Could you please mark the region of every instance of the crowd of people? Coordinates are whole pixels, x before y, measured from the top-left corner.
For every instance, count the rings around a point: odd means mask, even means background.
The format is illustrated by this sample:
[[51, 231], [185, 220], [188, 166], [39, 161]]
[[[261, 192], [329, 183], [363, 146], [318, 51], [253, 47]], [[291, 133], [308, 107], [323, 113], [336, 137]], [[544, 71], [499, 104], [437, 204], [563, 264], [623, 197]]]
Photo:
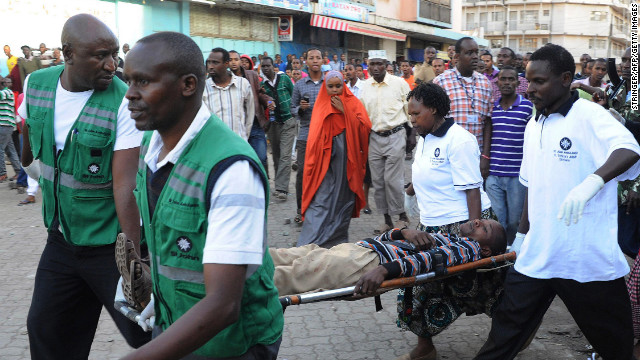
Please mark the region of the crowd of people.
[[[437, 359], [432, 339], [463, 313], [491, 315], [492, 329], [476, 359], [513, 359], [531, 341], [555, 295], [560, 297], [593, 348], [604, 359], [640, 359], [640, 348], [632, 340], [640, 337], [640, 267], [637, 208], [640, 203], [640, 121], [630, 107], [631, 51], [627, 49], [616, 72], [608, 74], [608, 62], [582, 54], [578, 73], [571, 53], [554, 43], [521, 55], [506, 47], [495, 53], [480, 49], [472, 37], [462, 37], [438, 58], [438, 49], [426, 47], [423, 63], [391, 59], [377, 50], [362, 60], [311, 48], [302, 54], [252, 56], [217, 46], [205, 56], [194, 41], [180, 33], [160, 32], [121, 47], [110, 29], [95, 17], [83, 14], [71, 17], [62, 29], [60, 49], [40, 45], [39, 56], [23, 45], [20, 59], [5, 45], [9, 74], [0, 80], [0, 181], [29, 196], [19, 205], [33, 204], [40, 185], [47, 242], [38, 266], [27, 324], [32, 359], [88, 357], [102, 306], [106, 308], [134, 352], [124, 358], [276, 359], [285, 323], [278, 295], [355, 285], [354, 295], [373, 295], [383, 280], [426, 273], [438, 266], [454, 266], [513, 250], [519, 254], [514, 267], [493, 272], [473, 272], [398, 291], [398, 326], [418, 335], [417, 347], [398, 359]], [[268, 200], [288, 201], [292, 170], [295, 174], [296, 222], [302, 227], [295, 249], [268, 249], [266, 231]], [[373, 213], [368, 199], [371, 187], [380, 222], [368, 239], [348, 239], [350, 219]], [[141, 315], [137, 325], [114, 309], [114, 300], [122, 297]], [[407, 213], [410, 201], [417, 202], [419, 222], [413, 225]], [[404, 161], [412, 161], [412, 182], [404, 184]], [[4, 158], [5, 152], [17, 176], [8, 179]], [[627, 282], [628, 267], [624, 254], [636, 260]], [[269, 173], [269, 146], [274, 173]]]

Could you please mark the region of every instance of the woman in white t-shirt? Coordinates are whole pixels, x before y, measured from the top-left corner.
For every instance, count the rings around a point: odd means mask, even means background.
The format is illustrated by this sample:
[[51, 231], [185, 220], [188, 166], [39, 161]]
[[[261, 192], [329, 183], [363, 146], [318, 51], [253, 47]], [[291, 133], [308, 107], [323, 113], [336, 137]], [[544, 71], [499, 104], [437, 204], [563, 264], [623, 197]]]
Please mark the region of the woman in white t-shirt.
[[[483, 179], [480, 173], [480, 153], [476, 137], [454, 122], [452, 118], [444, 118], [450, 112], [450, 99], [441, 87], [432, 83], [422, 83], [408, 94], [408, 109], [412, 124], [420, 136], [416, 149], [415, 159], [412, 168], [412, 183], [407, 190], [408, 195], [416, 195], [420, 213], [420, 223], [417, 230], [429, 232], [440, 232], [460, 235], [460, 225], [471, 219], [497, 219], [491, 208], [490, 202], [482, 187]], [[418, 345], [412, 352], [398, 359], [436, 359], [436, 351], [431, 338], [449, 325], [464, 311], [468, 315], [491, 312], [492, 306], [485, 306], [495, 302], [495, 289], [501, 287], [501, 280], [493, 276], [478, 283], [476, 276], [472, 274], [445, 282], [438, 282], [414, 287], [412, 291], [401, 290], [398, 300], [399, 320], [401, 327], [409, 330], [419, 336]], [[452, 286], [454, 291], [446, 290]], [[434, 317], [434, 311], [440, 315]]]

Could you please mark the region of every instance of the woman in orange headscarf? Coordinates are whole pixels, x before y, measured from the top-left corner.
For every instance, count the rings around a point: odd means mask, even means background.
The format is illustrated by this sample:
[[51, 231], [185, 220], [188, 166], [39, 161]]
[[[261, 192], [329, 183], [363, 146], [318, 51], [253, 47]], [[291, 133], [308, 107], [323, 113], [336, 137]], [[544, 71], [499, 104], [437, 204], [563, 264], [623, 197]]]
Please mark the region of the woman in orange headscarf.
[[366, 204], [363, 189], [363, 181], [368, 153], [368, 144], [371, 122], [363, 105], [344, 84], [342, 74], [337, 71], [329, 71], [324, 78], [324, 86], [320, 90], [315, 103], [310, 124], [303, 176], [302, 210], [305, 220], [297, 245], [300, 246], [312, 243], [325, 247], [329, 247], [348, 241], [348, 230], [351, 218], [359, 216], [360, 211]]

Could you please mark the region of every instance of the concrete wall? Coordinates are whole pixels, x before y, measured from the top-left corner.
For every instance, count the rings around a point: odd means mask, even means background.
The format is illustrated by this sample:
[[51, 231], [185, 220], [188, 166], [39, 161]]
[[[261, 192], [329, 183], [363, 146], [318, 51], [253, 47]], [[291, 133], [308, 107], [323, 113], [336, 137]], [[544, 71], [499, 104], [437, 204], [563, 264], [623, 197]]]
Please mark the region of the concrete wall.
[[376, 10], [375, 14], [381, 16], [403, 21], [409, 21], [413, 22], [417, 20], [417, 0], [377, 0], [376, 5]]

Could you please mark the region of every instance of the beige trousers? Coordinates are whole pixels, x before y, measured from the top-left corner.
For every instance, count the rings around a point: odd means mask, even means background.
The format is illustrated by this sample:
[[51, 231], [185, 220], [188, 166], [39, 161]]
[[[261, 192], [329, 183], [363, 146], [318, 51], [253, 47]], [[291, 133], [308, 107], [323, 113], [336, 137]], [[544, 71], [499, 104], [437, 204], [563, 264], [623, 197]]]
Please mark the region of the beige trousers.
[[380, 265], [379, 255], [374, 251], [352, 243], [343, 243], [328, 249], [311, 244], [300, 247], [275, 249], [269, 247], [269, 251], [275, 265], [274, 284], [278, 288], [280, 296], [289, 295], [333, 289], [352, 286], [359, 280], [361, 276]]

